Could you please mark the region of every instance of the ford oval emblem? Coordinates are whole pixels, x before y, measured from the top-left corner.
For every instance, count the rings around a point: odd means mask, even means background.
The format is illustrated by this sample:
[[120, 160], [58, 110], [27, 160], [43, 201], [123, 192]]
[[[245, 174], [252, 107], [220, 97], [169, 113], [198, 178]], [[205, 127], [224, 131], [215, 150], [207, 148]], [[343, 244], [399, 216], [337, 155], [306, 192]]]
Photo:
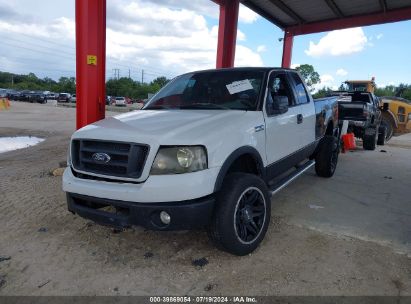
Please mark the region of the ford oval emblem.
[[108, 163], [111, 159], [110, 155], [109, 155], [105, 153], [101, 153], [97, 152], [99, 153], [94, 153], [92, 156], [92, 158], [95, 162], [100, 163]]

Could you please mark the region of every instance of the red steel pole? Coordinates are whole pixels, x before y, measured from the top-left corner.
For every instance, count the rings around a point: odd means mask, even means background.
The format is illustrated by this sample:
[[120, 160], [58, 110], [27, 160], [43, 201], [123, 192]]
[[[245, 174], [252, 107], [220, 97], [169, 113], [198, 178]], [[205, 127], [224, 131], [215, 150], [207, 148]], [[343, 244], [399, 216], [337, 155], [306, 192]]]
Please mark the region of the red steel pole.
[[238, 19], [239, 7], [239, 0], [219, 0], [220, 8], [219, 23], [218, 38], [217, 53], [216, 68], [228, 68], [234, 66], [235, 51]]
[[76, 0], [75, 6], [76, 18], [76, 92], [76, 127], [77, 129], [104, 118], [105, 116], [105, 85], [106, 37], [106, 0]]
[[282, 68], [290, 68], [291, 64], [292, 56], [293, 40], [294, 36], [289, 32], [288, 33], [287, 28], [284, 33], [283, 45], [282, 64]]

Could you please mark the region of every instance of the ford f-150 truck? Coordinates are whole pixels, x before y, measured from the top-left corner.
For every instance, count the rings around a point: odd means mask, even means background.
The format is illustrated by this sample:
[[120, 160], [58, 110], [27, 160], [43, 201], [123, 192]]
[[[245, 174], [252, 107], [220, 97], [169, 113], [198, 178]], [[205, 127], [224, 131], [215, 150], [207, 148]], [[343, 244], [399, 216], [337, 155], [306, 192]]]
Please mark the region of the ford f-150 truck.
[[244, 255], [253, 251], [263, 239], [270, 221], [271, 205], [271, 196], [315, 164], [316, 174], [322, 177], [332, 177], [336, 168], [339, 150], [338, 111], [337, 96], [314, 101], [299, 74], [293, 70], [274, 68], [234, 68], [192, 72], [177, 77], [160, 90], [141, 110], [104, 119], [76, 131], [71, 138], [68, 159], [68, 166], [63, 175], [63, 188], [67, 195], [69, 211], [104, 225], [109, 225], [122, 228], [137, 225], [156, 230], [166, 230], [206, 228], [212, 241], [220, 248], [236, 255]]

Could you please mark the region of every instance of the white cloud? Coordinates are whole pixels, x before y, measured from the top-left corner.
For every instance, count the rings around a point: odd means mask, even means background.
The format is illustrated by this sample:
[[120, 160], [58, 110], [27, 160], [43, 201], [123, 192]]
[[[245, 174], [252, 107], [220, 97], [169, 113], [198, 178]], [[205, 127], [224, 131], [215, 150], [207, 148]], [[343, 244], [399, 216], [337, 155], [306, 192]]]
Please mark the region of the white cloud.
[[291, 69], [295, 69], [301, 65], [302, 64], [296, 63], [292, 64], [291, 64], [290, 68], [291, 66]]
[[[209, 28], [204, 17], [191, 10], [161, 7], [157, 4], [138, 0], [131, 3], [127, 6], [116, 6], [107, 22], [109, 26], [107, 33], [107, 54], [109, 58], [126, 62], [132, 62], [136, 64], [143, 64], [150, 67], [169, 71], [170, 73], [177, 74], [191, 70], [210, 68], [215, 67], [218, 27]], [[237, 48], [235, 64], [239, 66], [259, 66], [263, 65], [260, 55], [252, 50], [237, 43]], [[246, 36], [242, 31], [237, 30], [237, 42], [246, 41]], [[118, 16], [122, 16], [121, 22], [117, 23]], [[124, 19], [128, 20], [124, 27]]]
[[[179, 9], [184, 8], [188, 10], [197, 12], [199, 14], [207, 16], [218, 20], [219, 14], [219, 6], [212, 1], [208, 0], [197, 1], [189, 0], [150, 0], [150, 2], [157, 6], [170, 7], [168, 8]], [[244, 5], [240, 4], [239, 11], [239, 22], [248, 24], [253, 23], [261, 17]], [[129, 0], [110, 0], [110, 2], [115, 2], [116, 6], [126, 5], [131, 2]], [[141, 0], [131, 0], [135, 2], [137, 2]], [[110, 4], [109, 2], [106, 4]]]
[[[246, 47], [241, 45], [237, 45], [236, 49], [235, 66], [241, 67], [252, 66], [262, 66], [264, 65], [262, 59], [259, 54], [254, 52], [250, 49]], [[214, 59], [215, 55], [213, 58]]]
[[259, 17], [260, 16], [253, 11], [241, 4], [239, 10], [239, 22], [247, 23], [250, 24], [255, 22]]
[[328, 74], [324, 74], [320, 76], [321, 83], [324, 85], [325, 84], [332, 84], [334, 81], [334, 77], [332, 75]]
[[381, 33], [376, 36], [377, 40], [381, 39], [383, 36], [383, 34]]
[[[218, 6], [211, 1], [206, 1], [198, 6], [194, 5], [195, 1], [157, 0], [115, 0], [107, 2], [107, 73], [110, 75], [113, 68], [121, 68], [120, 75], [127, 75], [130, 67], [132, 77], [137, 78], [141, 73], [141, 69], [145, 70], [148, 79], [163, 75], [170, 77], [192, 70], [211, 68], [215, 67], [218, 27], [208, 25], [205, 17], [218, 13]], [[75, 24], [72, 18], [63, 17], [50, 20], [43, 20], [38, 17], [34, 18], [19, 18], [17, 7], [13, 7], [15, 14], [11, 19], [0, 19], [0, 32], [6, 41], [19, 37], [21, 41], [15, 44], [25, 45], [26, 49], [15, 49], [22, 52], [15, 57], [26, 58], [26, 62], [22, 63], [10, 56], [0, 59], [2, 66], [10, 67], [10, 71], [25, 73], [32, 72], [49, 75], [56, 78], [62, 75], [62, 71], [70, 70], [73, 77], [75, 69], [75, 50], [74, 46], [75, 30]], [[239, 66], [262, 66], [263, 62], [259, 53], [241, 44], [246, 39], [246, 35], [238, 29], [237, 36], [237, 48], [235, 64]], [[241, 5], [240, 10], [240, 21], [250, 23], [256, 20], [255, 14]], [[48, 40], [53, 44], [46, 44], [42, 48], [43, 41], [32, 42], [40, 38]], [[55, 72], [53, 75], [47, 74], [46, 67]], [[40, 60], [54, 62], [53, 64], [42, 64]], [[34, 43], [40, 44], [38, 54]], [[55, 53], [45, 57], [45, 51]], [[32, 37], [30, 41], [25, 37], [28, 33]], [[7, 52], [15, 55], [11, 50]]]
[[347, 29], [332, 31], [327, 34], [319, 40], [317, 44], [311, 41], [310, 42], [308, 50], [305, 50], [305, 53], [309, 56], [315, 57], [319, 57], [328, 55], [335, 56], [347, 55], [355, 53], [360, 52], [364, 49], [367, 44], [368, 40], [363, 31], [362, 28], [350, 28], [352, 29]]
[[237, 30], [237, 41], [245, 41], [246, 39], [246, 35], [242, 32], [243, 31]]
[[315, 84], [314, 87], [314, 92], [316, 92], [320, 89], [326, 87], [335, 90], [338, 88], [334, 81], [335, 81], [334, 77], [332, 75], [328, 74], [324, 74], [320, 76], [320, 83]]
[[19, 24], [13, 23], [15, 22], [0, 21], [0, 32], [8, 34], [22, 34], [46, 38], [62, 38], [69, 39], [74, 41], [75, 35], [75, 25], [74, 20], [69, 19], [65, 17], [61, 17], [56, 19], [51, 23], [31, 23], [19, 22]]
[[346, 76], [348, 73], [345, 69], [341, 68], [337, 70], [336, 73], [337, 76]]
[[259, 45], [257, 48], [257, 52], [259, 53], [266, 52], [267, 51], [267, 47], [264, 45]]

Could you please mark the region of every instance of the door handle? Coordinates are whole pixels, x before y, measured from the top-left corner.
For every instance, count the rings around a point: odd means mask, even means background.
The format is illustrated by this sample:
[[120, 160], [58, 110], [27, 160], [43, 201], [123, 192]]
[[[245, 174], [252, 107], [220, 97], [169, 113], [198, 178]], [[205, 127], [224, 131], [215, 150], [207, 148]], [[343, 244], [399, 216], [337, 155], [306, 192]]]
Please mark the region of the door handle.
[[302, 114], [298, 114], [297, 117], [297, 124], [301, 124], [303, 121], [303, 115]]

